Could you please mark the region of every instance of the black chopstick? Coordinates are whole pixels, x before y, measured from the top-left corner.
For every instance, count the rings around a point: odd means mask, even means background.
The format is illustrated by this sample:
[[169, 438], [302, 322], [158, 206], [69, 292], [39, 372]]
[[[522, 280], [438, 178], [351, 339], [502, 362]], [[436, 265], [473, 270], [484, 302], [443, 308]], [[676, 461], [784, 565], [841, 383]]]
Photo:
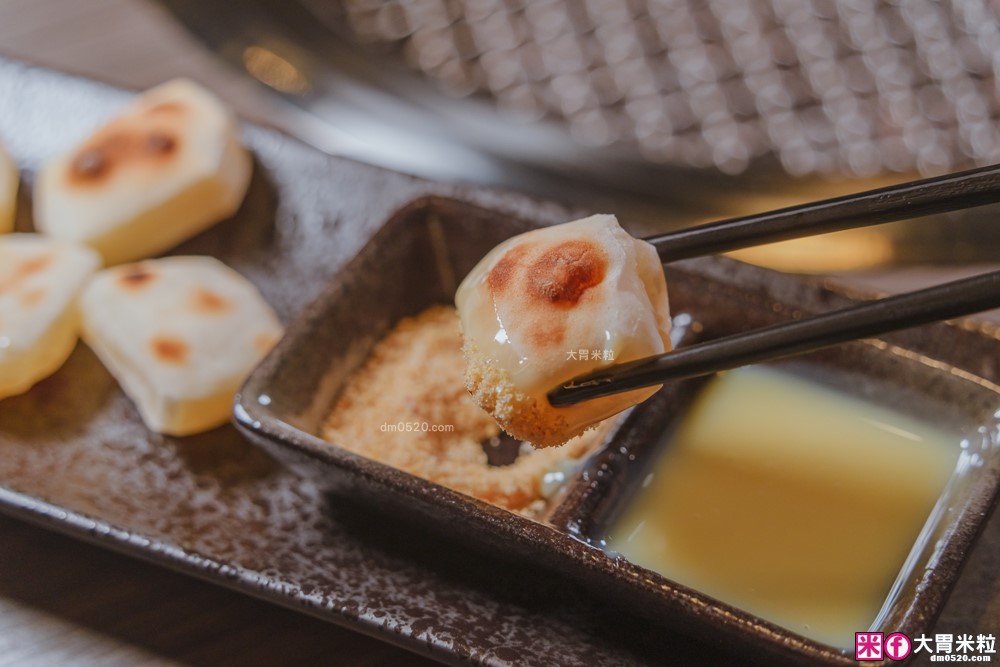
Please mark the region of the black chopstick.
[[758, 214], [709, 223], [644, 239], [656, 247], [662, 262], [716, 254], [767, 243], [868, 226], [980, 206], [1000, 201], [1000, 164], [906, 183]]
[[917, 291], [874, 301], [805, 319], [763, 328], [714, 340], [675, 351], [608, 367], [573, 379], [547, 394], [552, 406], [564, 406], [620, 392], [708, 374], [745, 365], [794, 355], [856, 339], [870, 337], [905, 328], [966, 315], [1000, 306], [1000, 270]]

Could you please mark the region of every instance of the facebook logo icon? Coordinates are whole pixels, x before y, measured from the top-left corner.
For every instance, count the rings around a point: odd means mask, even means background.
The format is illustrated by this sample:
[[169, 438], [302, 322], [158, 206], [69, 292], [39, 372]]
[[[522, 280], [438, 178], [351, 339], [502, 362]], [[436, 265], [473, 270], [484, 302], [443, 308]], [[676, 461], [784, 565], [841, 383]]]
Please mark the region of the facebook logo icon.
[[904, 633], [896, 632], [885, 638], [884, 643], [884, 653], [889, 658], [897, 661], [905, 659], [911, 653], [911, 641]]

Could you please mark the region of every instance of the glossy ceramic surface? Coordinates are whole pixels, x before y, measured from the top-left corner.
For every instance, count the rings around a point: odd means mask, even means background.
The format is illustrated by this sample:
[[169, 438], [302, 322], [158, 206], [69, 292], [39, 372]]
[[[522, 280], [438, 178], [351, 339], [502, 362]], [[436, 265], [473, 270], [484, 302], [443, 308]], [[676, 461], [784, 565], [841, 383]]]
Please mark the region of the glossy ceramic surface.
[[[722, 637], [771, 661], [853, 664], [853, 655], [780, 628], [598, 549], [609, 522], [643, 479], [668, 433], [701, 382], [679, 382], [637, 407], [538, 521], [524, 518], [322, 441], [316, 434], [347, 378], [364, 363], [375, 344], [400, 320], [437, 303], [450, 303], [457, 283], [486, 252], [502, 240], [538, 224], [452, 200], [434, 197], [415, 201], [397, 213], [290, 328], [277, 348], [251, 376], [236, 407], [239, 424], [272, 454], [309, 474], [321, 469], [326, 484], [340, 497], [359, 499], [390, 517], [406, 517], [453, 545], [464, 544], [562, 575], [621, 609], [638, 610], [649, 622], [708, 641]], [[996, 494], [1000, 459], [994, 415], [1000, 406], [1000, 389], [986, 379], [949, 367], [946, 356], [934, 363], [913, 351], [925, 347], [965, 349], [969, 330], [943, 325], [907, 333], [909, 349], [882, 342], [860, 342], [796, 359], [791, 366], [843, 391], [954, 430], [970, 440], [961, 466], [875, 626], [879, 630], [917, 635], [929, 629]], [[666, 269], [673, 312], [690, 339], [715, 337], [798, 317], [849, 302], [849, 298], [814, 283], [722, 259], [712, 258], [679, 263]], [[975, 343], [986, 357], [998, 341], [980, 331]]]

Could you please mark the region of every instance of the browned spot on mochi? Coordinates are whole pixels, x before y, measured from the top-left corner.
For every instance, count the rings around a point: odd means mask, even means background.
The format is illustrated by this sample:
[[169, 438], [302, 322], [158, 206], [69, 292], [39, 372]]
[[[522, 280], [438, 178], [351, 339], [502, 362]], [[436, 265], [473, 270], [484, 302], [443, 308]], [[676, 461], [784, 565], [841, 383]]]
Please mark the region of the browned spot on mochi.
[[170, 337], [154, 337], [150, 344], [155, 359], [165, 364], [177, 365], [181, 365], [185, 363], [187, 359], [189, 351], [189, 346], [182, 340]]
[[153, 132], [148, 135], [145, 142], [144, 148], [146, 152], [156, 154], [168, 154], [174, 151], [177, 146], [177, 140], [172, 136], [162, 132]]
[[0, 282], [0, 294], [15, 288], [22, 282], [34, 274], [44, 270], [51, 264], [53, 258], [50, 254], [41, 255], [19, 262], [16, 266], [11, 276], [5, 281]]
[[26, 277], [32, 274], [42, 271], [50, 265], [53, 259], [51, 255], [42, 255], [22, 262], [15, 273], [22, 277]]
[[541, 322], [530, 327], [527, 332], [528, 337], [531, 344], [538, 347], [544, 347], [562, 344], [565, 339], [566, 330], [566, 326], [560, 317], [560, 322]]
[[262, 354], [269, 352], [277, 342], [278, 338], [277, 336], [270, 334], [258, 334], [254, 339], [253, 344], [255, 349]]
[[94, 187], [110, 179], [115, 172], [122, 166], [165, 162], [178, 152], [179, 140], [168, 130], [138, 126], [134, 121], [121, 120], [108, 126], [100, 131], [79, 150], [71, 161], [68, 173], [69, 186]]
[[229, 309], [231, 305], [229, 301], [217, 294], [207, 289], [201, 288], [195, 290], [191, 300], [193, 309], [198, 312], [208, 314], [215, 314], [223, 312]]
[[531, 244], [523, 244], [514, 247], [507, 251], [491, 269], [487, 278], [488, 285], [492, 293], [496, 294], [504, 291], [513, 280], [521, 263]]
[[26, 291], [21, 294], [19, 298], [20, 304], [26, 308], [30, 308], [41, 302], [44, 298], [45, 294], [45, 290], [41, 288], [35, 288]]
[[527, 269], [527, 288], [529, 293], [539, 301], [561, 307], [571, 307], [577, 304], [588, 289], [600, 284], [606, 274], [608, 263], [607, 255], [600, 246], [590, 241], [577, 239], [561, 242], [545, 250]]
[[165, 102], [160, 102], [150, 107], [146, 110], [146, 113], [151, 114], [176, 114], [186, 112], [186, 106], [176, 101], [163, 101]]
[[142, 288], [148, 286], [155, 277], [154, 272], [142, 265], [132, 265], [124, 269], [117, 278], [118, 285], [130, 290], [137, 290]]

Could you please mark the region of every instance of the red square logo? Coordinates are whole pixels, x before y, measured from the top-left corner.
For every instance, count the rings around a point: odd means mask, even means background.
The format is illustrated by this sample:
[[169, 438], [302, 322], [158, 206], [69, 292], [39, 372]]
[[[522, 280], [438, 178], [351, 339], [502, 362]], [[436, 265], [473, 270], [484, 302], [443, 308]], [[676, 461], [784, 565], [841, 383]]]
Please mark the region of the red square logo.
[[883, 660], [883, 633], [879, 632], [857, 632], [855, 635], [855, 657], [856, 661], [878, 661]]

